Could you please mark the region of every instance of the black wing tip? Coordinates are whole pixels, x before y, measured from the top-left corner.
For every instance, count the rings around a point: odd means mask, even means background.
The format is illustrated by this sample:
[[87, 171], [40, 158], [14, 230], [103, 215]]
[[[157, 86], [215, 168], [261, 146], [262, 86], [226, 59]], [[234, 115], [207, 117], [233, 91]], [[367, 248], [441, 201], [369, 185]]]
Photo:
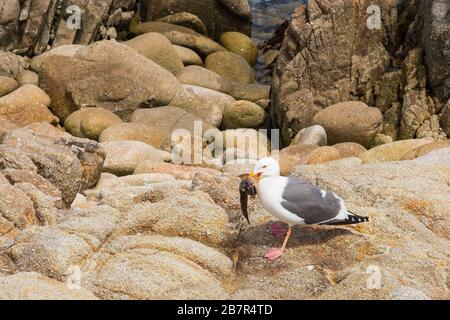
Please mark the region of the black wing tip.
[[362, 223], [367, 222], [369, 221], [369, 217], [365, 216], [360, 216], [353, 213], [349, 211], [350, 215], [348, 216], [346, 220], [336, 221], [330, 221], [329, 223], [325, 223], [325, 224], [330, 225], [349, 225]]

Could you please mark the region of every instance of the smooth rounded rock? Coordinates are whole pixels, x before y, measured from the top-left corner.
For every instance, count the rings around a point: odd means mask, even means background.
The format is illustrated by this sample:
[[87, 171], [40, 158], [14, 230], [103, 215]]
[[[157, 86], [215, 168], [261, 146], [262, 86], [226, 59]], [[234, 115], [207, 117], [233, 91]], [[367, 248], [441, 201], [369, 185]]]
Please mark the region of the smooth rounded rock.
[[246, 35], [242, 33], [230, 31], [223, 33], [220, 37], [220, 42], [224, 47], [230, 51], [240, 55], [245, 58], [250, 65], [254, 65], [256, 63], [258, 56], [258, 50], [256, 44]]
[[256, 104], [249, 101], [240, 100], [233, 103], [226, 108], [224, 113], [223, 124], [224, 129], [250, 128], [258, 128], [263, 125], [266, 118], [266, 113], [261, 107]]

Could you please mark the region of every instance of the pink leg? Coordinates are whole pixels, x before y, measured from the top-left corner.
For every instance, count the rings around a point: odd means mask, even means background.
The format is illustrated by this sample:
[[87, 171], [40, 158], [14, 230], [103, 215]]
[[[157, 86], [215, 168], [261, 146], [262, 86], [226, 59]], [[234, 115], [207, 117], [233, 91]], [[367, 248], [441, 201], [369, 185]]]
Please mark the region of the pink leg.
[[273, 236], [278, 237], [284, 236], [286, 235], [288, 230], [286, 229], [282, 223], [273, 223], [271, 227], [271, 232]]
[[272, 248], [268, 251], [264, 257], [267, 258], [272, 261], [275, 260], [281, 256], [285, 250], [286, 246], [292, 231], [290, 225], [287, 231], [287, 233], [282, 246], [281, 248]]

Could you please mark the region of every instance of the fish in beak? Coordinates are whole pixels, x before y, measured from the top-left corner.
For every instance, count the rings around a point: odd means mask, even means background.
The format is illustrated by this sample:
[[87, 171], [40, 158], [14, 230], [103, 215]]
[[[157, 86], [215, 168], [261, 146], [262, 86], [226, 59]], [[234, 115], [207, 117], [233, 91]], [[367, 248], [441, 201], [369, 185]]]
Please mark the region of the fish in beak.
[[245, 217], [249, 224], [251, 224], [250, 223], [247, 205], [248, 207], [248, 196], [254, 198], [257, 194], [255, 178], [250, 175], [245, 174], [245, 175], [238, 176], [242, 179], [239, 186], [240, 198], [241, 210], [244, 217]]

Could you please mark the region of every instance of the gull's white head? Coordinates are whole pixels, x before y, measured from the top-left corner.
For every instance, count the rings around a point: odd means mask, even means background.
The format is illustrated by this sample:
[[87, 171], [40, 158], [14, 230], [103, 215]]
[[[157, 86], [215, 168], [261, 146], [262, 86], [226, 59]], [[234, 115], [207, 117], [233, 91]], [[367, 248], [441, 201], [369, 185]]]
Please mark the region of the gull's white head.
[[257, 181], [263, 178], [272, 177], [276, 177], [280, 175], [280, 168], [279, 164], [275, 159], [270, 157], [265, 157], [267, 158], [263, 158], [257, 162], [253, 171], [250, 175], [252, 177], [256, 179]]

